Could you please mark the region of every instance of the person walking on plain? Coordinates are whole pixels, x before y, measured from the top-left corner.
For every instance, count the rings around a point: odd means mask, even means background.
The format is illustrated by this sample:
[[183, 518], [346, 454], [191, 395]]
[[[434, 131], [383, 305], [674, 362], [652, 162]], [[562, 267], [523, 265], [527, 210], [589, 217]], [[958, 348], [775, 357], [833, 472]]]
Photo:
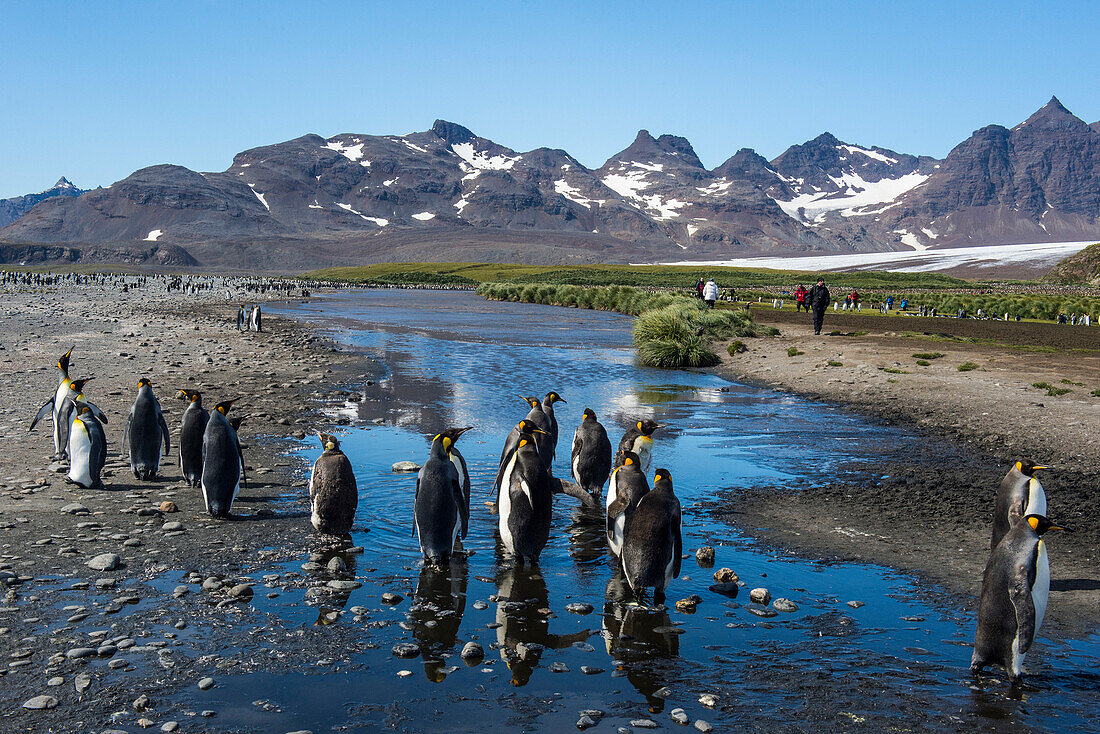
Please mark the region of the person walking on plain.
[[712, 277], [706, 283], [703, 289], [703, 299], [706, 303], [709, 309], [713, 309], [718, 296], [718, 288]]
[[808, 297], [812, 311], [814, 331], [815, 335], [820, 335], [825, 312], [828, 307], [830, 300], [830, 295], [824, 281], [824, 277], [819, 277], [816, 284], [811, 288]]

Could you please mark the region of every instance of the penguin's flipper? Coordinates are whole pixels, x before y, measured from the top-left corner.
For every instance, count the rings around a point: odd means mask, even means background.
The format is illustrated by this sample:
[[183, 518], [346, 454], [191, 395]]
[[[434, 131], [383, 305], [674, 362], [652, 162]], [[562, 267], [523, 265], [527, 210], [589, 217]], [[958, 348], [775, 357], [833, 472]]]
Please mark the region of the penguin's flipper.
[[674, 546], [673, 567], [673, 578], [679, 577], [681, 569], [682, 555], [681, 511], [677, 506], [673, 515], [671, 524], [672, 528]]
[[[158, 413], [158, 421], [162, 436], [164, 448], [164, 455], [170, 455], [170, 432], [165, 420], [163, 413]], [[239, 451], [239, 441], [238, 443], [238, 453]]]
[[48, 414], [52, 414], [52, 410], [54, 403], [54, 398], [52, 395], [41, 407], [28, 428], [28, 432], [32, 431], [38, 422]]
[[462, 487], [457, 481], [453, 481], [452, 485], [455, 500], [458, 506], [461, 525], [460, 537], [464, 541], [467, 535], [469, 520], [469, 510], [465, 502], [465, 497]]
[[579, 500], [584, 504], [594, 506], [598, 506], [598, 504], [593, 496], [579, 485], [573, 482], [556, 478], [551, 478], [550, 482], [553, 493], [558, 494], [564, 494], [575, 498]]
[[[239, 440], [236, 440], [236, 447], [240, 463], [241, 472], [242, 486], [247, 489], [247, 478], [244, 459], [243, 460], [243, 455]], [[205, 444], [204, 446], [204, 463], [205, 461]]]
[[105, 425], [109, 423], [107, 416], [102, 410], [92, 403], [84, 401], [98, 421]]
[[1018, 654], [1023, 655], [1028, 651], [1034, 639], [1036, 631], [1035, 624], [1035, 608], [1031, 593], [1031, 580], [1026, 566], [1022, 564], [1017, 567], [1009, 588], [1009, 596], [1015, 611], [1017, 626]]
[[128, 446], [127, 440], [133, 416], [133, 411], [131, 408], [131, 412], [128, 417], [126, 425], [124, 430], [124, 434], [122, 439], [122, 443]]
[[418, 473], [417, 480], [414, 495], [414, 508], [412, 530], [409, 537], [415, 537], [417, 528], [415, 504], [419, 494], [420, 484], [420, 477]]

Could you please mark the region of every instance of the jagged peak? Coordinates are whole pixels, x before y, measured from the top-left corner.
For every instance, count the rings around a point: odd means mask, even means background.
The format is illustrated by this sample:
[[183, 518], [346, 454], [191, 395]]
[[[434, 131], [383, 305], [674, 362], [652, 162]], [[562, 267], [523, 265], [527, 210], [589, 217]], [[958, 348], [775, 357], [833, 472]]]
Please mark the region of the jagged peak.
[[654, 162], [653, 158], [666, 159], [670, 156], [688, 166], [705, 170], [702, 164], [689, 141], [684, 137], [667, 134], [663, 134], [655, 139], [648, 130], [641, 129], [632, 144], [622, 151], [608, 159], [606, 165], [616, 162]]
[[461, 144], [470, 142], [478, 137], [469, 129], [459, 124], [440, 119], [436, 119], [430, 131], [449, 145]]
[[1078, 118], [1064, 106], [1056, 96], [1052, 96], [1050, 100], [1024, 121], [1015, 127], [1013, 131], [1019, 130], [1026, 127], [1039, 127], [1048, 129], [1055, 128], [1065, 128], [1088, 127], [1086, 123]]
[[69, 181], [66, 177], [62, 176], [54, 185], [52, 188], [75, 189], [77, 187]]

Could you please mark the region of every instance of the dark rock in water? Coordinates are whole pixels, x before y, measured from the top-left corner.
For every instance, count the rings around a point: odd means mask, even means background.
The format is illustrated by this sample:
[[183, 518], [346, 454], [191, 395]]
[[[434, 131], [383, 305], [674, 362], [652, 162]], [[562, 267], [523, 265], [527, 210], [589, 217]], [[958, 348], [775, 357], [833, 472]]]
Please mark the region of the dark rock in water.
[[677, 708], [670, 711], [670, 716], [675, 723], [685, 726], [690, 723], [690, 718], [682, 708]]
[[695, 721], [694, 726], [696, 729], [704, 734], [708, 734], [713, 731], [713, 726], [707, 722], [701, 719]]
[[715, 561], [715, 551], [713, 547], [709, 546], [701, 546], [696, 552], [696, 559], [699, 566], [705, 568], [709, 568], [713, 566]]
[[566, 605], [566, 610], [569, 612], [580, 615], [586, 615], [592, 612], [594, 609], [593, 605], [582, 602], [574, 602]]
[[780, 612], [788, 613], [792, 613], [798, 610], [798, 605], [786, 598], [776, 598], [772, 603], [773, 608]]
[[465, 660], [478, 660], [484, 657], [484, 652], [482, 647], [478, 642], [470, 641], [461, 649], [461, 657]]
[[755, 603], [744, 606], [748, 611], [757, 616], [767, 618], [778, 616], [778, 612], [768, 607]]
[[569, 667], [563, 662], [553, 662], [548, 668], [550, 672], [555, 673], [565, 673], [569, 672]]
[[926, 617], [918, 616], [905, 616], [900, 618], [906, 622], [916, 623], [917, 622], [924, 622]]
[[403, 601], [403, 596], [392, 592], [386, 592], [381, 595], [381, 601], [386, 604], [395, 605]]
[[576, 727], [580, 730], [584, 730], [596, 726], [597, 722], [591, 716], [583, 715], [577, 720]]
[[752, 589], [750, 593], [750, 599], [755, 603], [763, 605], [767, 605], [771, 600], [772, 597], [770, 591], [765, 588], [761, 587]]
[[715, 583], [709, 587], [709, 591], [732, 598], [737, 598], [741, 586], [734, 582]]
[[606, 671], [604, 669], [599, 667], [593, 666], [581, 666], [580, 671], [585, 675], [596, 675], [604, 673]]
[[420, 649], [418, 645], [413, 643], [398, 643], [393, 646], [392, 652], [396, 657], [405, 658], [414, 658], [420, 653]]
[[654, 729], [659, 728], [659, 725], [654, 721], [650, 719], [636, 719], [630, 721], [630, 726], [637, 728], [650, 729]]
[[865, 603], [861, 601], [852, 600], [847, 602], [847, 605], [853, 609], [857, 609], [865, 605]]

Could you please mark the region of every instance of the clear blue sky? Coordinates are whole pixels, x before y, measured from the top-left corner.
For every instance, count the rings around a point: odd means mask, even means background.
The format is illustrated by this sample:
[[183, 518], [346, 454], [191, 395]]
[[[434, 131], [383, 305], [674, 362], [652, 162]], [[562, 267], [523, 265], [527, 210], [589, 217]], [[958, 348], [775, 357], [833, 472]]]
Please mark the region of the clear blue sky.
[[1016, 124], [1054, 95], [1089, 123], [1100, 118], [1100, 54], [1095, 53], [1100, 11], [1095, 3], [838, 2], [520, 2], [480, 3], [0, 2], [0, 198], [45, 189], [63, 174], [84, 188], [109, 184], [144, 166], [167, 162], [207, 171], [227, 168], [235, 152], [312, 132], [327, 136], [342, 132], [385, 134], [426, 130], [437, 117], [463, 123], [475, 132], [519, 151], [544, 146], [564, 148], [593, 168], [630, 143], [638, 128], [687, 136], [709, 168], [746, 146], [769, 158], [826, 130], [850, 142], [942, 157], [973, 130], [990, 123]]

